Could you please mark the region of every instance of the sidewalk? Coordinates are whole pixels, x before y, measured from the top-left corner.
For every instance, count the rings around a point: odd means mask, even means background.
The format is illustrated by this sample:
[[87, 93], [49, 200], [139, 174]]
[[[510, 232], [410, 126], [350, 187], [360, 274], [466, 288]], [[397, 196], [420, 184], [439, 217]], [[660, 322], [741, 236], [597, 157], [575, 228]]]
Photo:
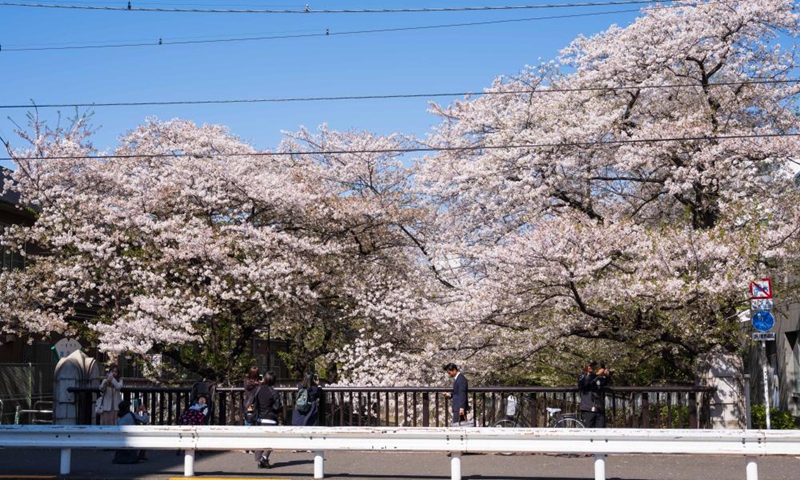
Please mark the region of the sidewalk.
[[[59, 477], [59, 452], [55, 450], [0, 449], [0, 479], [18, 478], [67, 479], [137, 479], [158, 480], [183, 479], [183, 456], [173, 451], [148, 451], [148, 461], [133, 465], [115, 465], [111, 463], [113, 452], [98, 450], [72, 450], [72, 475]], [[450, 479], [450, 459], [444, 454], [387, 452], [331, 452], [326, 455], [324, 470], [325, 478], [335, 480], [446, 480]], [[606, 475], [608, 479], [631, 480], [727, 480], [745, 478], [745, 461], [743, 457], [666, 455], [614, 455], [606, 458]], [[551, 455], [518, 455], [476, 454], [462, 456], [462, 478], [478, 480], [581, 480], [594, 478], [593, 457], [570, 458]], [[309, 479], [313, 477], [312, 453], [302, 452], [275, 451], [270, 459], [275, 467], [267, 470], [257, 468], [253, 456], [238, 452], [199, 452], [195, 460], [195, 477], [205, 480], [222, 478]], [[800, 459], [793, 457], [759, 458], [759, 480], [797, 480], [800, 469]]]

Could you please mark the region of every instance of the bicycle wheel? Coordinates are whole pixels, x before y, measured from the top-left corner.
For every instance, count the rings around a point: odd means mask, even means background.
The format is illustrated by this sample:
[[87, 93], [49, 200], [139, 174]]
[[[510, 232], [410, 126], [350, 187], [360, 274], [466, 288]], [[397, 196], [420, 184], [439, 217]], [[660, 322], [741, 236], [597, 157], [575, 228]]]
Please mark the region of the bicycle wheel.
[[581, 421], [576, 418], [569, 417], [565, 417], [560, 419], [554, 424], [554, 428], [585, 428], [585, 425]]
[[497, 422], [492, 426], [495, 428], [516, 428], [517, 424], [514, 420], [510, 419], [504, 419]]

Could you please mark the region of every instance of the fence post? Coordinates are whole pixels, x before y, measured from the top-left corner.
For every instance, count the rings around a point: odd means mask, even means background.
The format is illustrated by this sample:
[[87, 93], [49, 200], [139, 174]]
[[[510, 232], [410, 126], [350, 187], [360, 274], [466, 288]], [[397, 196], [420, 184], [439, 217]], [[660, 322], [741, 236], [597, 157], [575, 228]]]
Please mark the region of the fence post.
[[31, 363], [28, 363], [28, 408], [33, 408], [33, 368]]
[[642, 392], [642, 423], [639, 428], [650, 428], [649, 409], [649, 394], [646, 392]]
[[611, 411], [612, 412], [611, 419], [611, 426], [616, 426], [617, 412], [617, 399], [616, 394], [612, 389], [608, 389], [611, 393], [611, 402], [612, 406]]
[[696, 392], [689, 392], [688, 404], [689, 410], [689, 428], [694, 429], [699, 428], [698, 424], [697, 405], [696, 396]]
[[430, 427], [430, 403], [429, 392], [423, 392], [422, 397], [422, 427]]
[[227, 425], [227, 392], [221, 392], [218, 394], [219, 400], [219, 408], [217, 409], [219, 413], [219, 420], [218, 424], [223, 425]]

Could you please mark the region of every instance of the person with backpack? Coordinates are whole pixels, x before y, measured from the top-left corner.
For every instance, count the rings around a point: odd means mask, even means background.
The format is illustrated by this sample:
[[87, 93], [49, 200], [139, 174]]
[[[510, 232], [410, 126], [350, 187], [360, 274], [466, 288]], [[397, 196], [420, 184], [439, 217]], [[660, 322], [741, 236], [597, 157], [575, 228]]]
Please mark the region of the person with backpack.
[[[274, 388], [276, 377], [272, 371], [265, 373], [262, 385], [258, 387], [254, 399], [254, 410], [256, 413], [252, 423], [259, 426], [277, 426], [282, 413], [283, 405], [280, 395]], [[266, 449], [254, 452], [258, 468], [273, 468], [269, 461], [269, 457], [272, 450]]]
[[296, 426], [317, 426], [319, 417], [319, 402], [322, 397], [323, 393], [318, 376], [314, 374], [308, 374], [298, 386], [298, 391], [295, 400], [295, 405], [292, 416], [292, 424]]
[[247, 420], [247, 407], [252, 404], [258, 388], [262, 383], [259, 367], [257, 366], [252, 366], [248, 371], [244, 383], [244, 397], [243, 401], [244, 409], [244, 425], [249, 426], [253, 424]]

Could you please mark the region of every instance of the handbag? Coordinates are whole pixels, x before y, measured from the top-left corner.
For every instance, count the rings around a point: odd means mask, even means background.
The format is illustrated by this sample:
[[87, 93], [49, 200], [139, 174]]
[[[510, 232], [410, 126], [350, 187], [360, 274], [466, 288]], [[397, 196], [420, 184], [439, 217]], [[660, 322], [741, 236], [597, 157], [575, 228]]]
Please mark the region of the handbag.
[[103, 407], [103, 394], [99, 395], [95, 402], [94, 411], [96, 415], [102, 414], [104, 410]]

